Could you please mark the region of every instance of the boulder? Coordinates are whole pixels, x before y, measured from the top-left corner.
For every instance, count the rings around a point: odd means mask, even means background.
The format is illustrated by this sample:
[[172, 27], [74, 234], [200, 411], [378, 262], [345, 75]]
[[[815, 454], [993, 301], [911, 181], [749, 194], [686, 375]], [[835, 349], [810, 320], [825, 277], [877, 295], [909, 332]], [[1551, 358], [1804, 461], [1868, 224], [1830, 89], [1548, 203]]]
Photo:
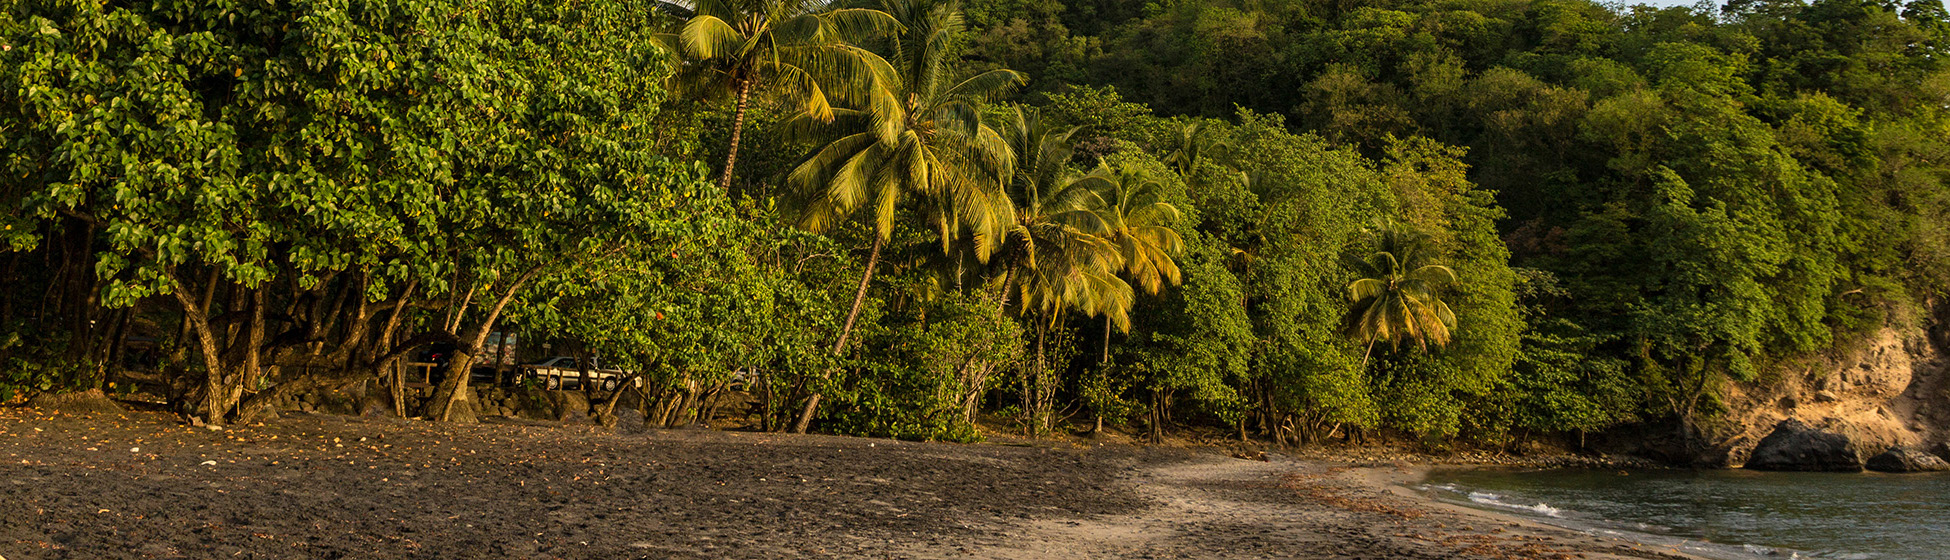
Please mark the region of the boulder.
[[1950, 442], [1942, 442], [1930, 447], [1929, 450], [1932, 454], [1950, 463]]
[[1772, 432], [1756, 445], [1745, 464], [1746, 469], [1773, 471], [1858, 472], [1864, 469], [1861, 455], [1854, 441], [1844, 435], [1812, 427], [1796, 419], [1787, 419], [1777, 424]]
[[258, 407], [253, 411], [239, 411], [238, 423], [250, 423], [257, 422], [272, 421], [280, 419], [279, 408], [268, 403]]
[[556, 420], [568, 423], [590, 423], [589, 410], [589, 402], [586, 395], [580, 391], [573, 391], [559, 390], [550, 392], [550, 398], [557, 412]]
[[336, 391], [320, 392], [315, 403], [315, 407], [318, 412], [329, 414], [345, 416], [353, 416], [361, 413], [358, 401], [348, 394]]
[[396, 417], [396, 411], [389, 395], [369, 394], [360, 402], [360, 416], [372, 418]]
[[45, 392], [36, 394], [28, 400], [27, 405], [44, 411], [59, 412], [66, 414], [101, 414], [120, 415], [123, 411], [121, 406], [99, 389], [88, 389], [90, 390], [58, 394]]
[[642, 413], [630, 408], [618, 406], [611, 414], [605, 415], [599, 413], [596, 420], [600, 425], [611, 428], [616, 434], [635, 434], [645, 431], [645, 422]]
[[1950, 463], [1941, 458], [1914, 447], [1904, 446], [1895, 446], [1869, 459], [1866, 463], [1866, 469], [1882, 472], [1900, 473], [1950, 471]]
[[474, 424], [479, 422], [478, 413], [474, 400], [470, 398], [465, 398], [453, 403], [448, 415], [447, 421], [452, 423], [463, 424]]

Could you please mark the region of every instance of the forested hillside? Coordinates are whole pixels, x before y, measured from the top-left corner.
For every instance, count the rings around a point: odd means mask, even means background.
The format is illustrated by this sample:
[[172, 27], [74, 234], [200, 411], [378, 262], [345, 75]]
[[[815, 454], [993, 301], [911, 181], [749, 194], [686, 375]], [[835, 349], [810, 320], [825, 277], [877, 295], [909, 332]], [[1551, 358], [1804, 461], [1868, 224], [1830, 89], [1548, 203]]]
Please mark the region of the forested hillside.
[[[399, 411], [439, 421], [475, 417], [468, 373], [500, 331], [598, 357], [645, 380], [641, 405], [669, 424], [711, 415], [725, 391], [748, 392], [756, 428], [967, 441], [983, 418], [1032, 435], [1119, 427], [1155, 437], [1187, 427], [1288, 444], [1392, 433], [1429, 443], [1575, 435], [1626, 425], [1675, 426], [1690, 440], [1720, 412], [1727, 382], [1764, 382], [1784, 361], [1841, 349], [1888, 323], [1922, 321], [1950, 276], [1950, 16], [1939, 1], [1748, 1], [1667, 9], [1577, 1], [1021, 0], [697, 1], [388, 0], [368, 3], [15, 0], [0, 15], [0, 196], [7, 208], [0, 266], [0, 399], [94, 388], [154, 394], [209, 422], [237, 421], [301, 392], [360, 383], [389, 388]], [[454, 348], [444, 380], [425, 404], [408, 403], [399, 363], [434, 344]]]

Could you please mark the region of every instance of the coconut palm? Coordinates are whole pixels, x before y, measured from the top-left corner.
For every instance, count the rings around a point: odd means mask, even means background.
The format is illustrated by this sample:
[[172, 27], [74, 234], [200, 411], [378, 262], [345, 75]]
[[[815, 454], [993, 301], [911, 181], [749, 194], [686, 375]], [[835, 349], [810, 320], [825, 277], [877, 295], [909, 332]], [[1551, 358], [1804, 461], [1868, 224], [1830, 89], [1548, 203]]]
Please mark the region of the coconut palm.
[[[832, 352], [842, 353], [865, 297], [866, 291], [902, 207], [919, 209], [938, 231], [944, 252], [965, 232], [971, 237], [976, 258], [986, 260], [1003, 238], [1009, 224], [1009, 207], [1002, 183], [1013, 174], [1014, 156], [1000, 136], [980, 118], [979, 104], [1023, 81], [1021, 73], [997, 69], [955, 82], [951, 59], [965, 27], [954, 3], [931, 0], [879, 0], [875, 7], [893, 17], [903, 30], [875, 44], [894, 68], [889, 80], [882, 83], [899, 103], [856, 109], [833, 109], [835, 118], [827, 123], [809, 111], [787, 123], [790, 130], [822, 144], [786, 178], [800, 198], [799, 219], [801, 226], [813, 231], [830, 231], [862, 209], [871, 209], [874, 236], [865, 270]], [[817, 393], [810, 398], [796, 428], [802, 432], [819, 401]]]
[[730, 188], [747, 112], [755, 91], [822, 121], [832, 121], [835, 101], [890, 106], [896, 101], [878, 84], [892, 72], [883, 58], [851, 42], [898, 26], [887, 13], [868, 9], [836, 9], [830, 0], [699, 0], [662, 4], [676, 15], [687, 18], [676, 33], [659, 35], [660, 42], [685, 62], [672, 81], [679, 94], [733, 97], [732, 133], [720, 186]]
[[1175, 286], [1181, 282], [1181, 271], [1172, 257], [1183, 248], [1183, 240], [1173, 226], [1180, 219], [1180, 212], [1175, 206], [1162, 200], [1159, 184], [1133, 171], [1113, 172], [1102, 170], [1089, 184], [1102, 200], [1098, 213], [1105, 221], [1109, 239], [1116, 244], [1124, 262], [1124, 271], [1148, 294], [1157, 295], [1166, 281]]
[[1207, 156], [1209, 152], [1214, 152], [1222, 149], [1228, 144], [1214, 137], [1216, 128], [1205, 120], [1196, 120], [1183, 124], [1178, 128], [1172, 152], [1165, 157], [1164, 161], [1189, 180], [1197, 168], [1199, 162]]
[[1131, 289], [1116, 275], [1123, 265], [1122, 256], [1111, 237], [1110, 223], [1099, 212], [1106, 200], [1095, 189], [1110, 182], [1099, 174], [1079, 175], [1066, 166], [1074, 150], [1070, 140], [1078, 129], [1053, 127], [1032, 110], [1016, 106], [1006, 113], [1000, 131], [1017, 157], [1016, 173], [1009, 185], [1007, 208], [1012, 214], [1008, 234], [999, 248], [996, 265], [1003, 273], [1003, 304], [1011, 292], [1019, 294], [1023, 309], [1035, 311], [1045, 317], [1054, 317], [1067, 310], [1076, 310], [1092, 316], [1103, 315], [1127, 329]]
[[1040, 118], [1034, 110], [1016, 106], [1004, 114], [1000, 130], [1017, 155], [1016, 173], [1008, 188], [1013, 222], [990, 268], [1001, 272], [999, 305], [1007, 306], [1012, 295], [1019, 295], [1021, 310], [1035, 330], [1035, 358], [1023, 394], [1024, 408], [1037, 430], [1050, 430], [1052, 418], [1048, 406], [1054, 381], [1045, 353], [1047, 333], [1070, 311], [1105, 317], [1108, 327], [1128, 328], [1133, 289], [1117, 275], [1124, 261], [1109, 236], [1108, 222], [1098, 212], [1105, 200], [1090, 187], [1103, 181], [1094, 175], [1079, 175], [1067, 165], [1074, 153], [1071, 139], [1078, 129], [1054, 127]]
[[[1177, 286], [1182, 280], [1181, 271], [1173, 256], [1183, 249], [1183, 240], [1174, 227], [1181, 214], [1175, 206], [1161, 199], [1159, 184], [1132, 170], [1117, 172], [1101, 166], [1084, 184], [1096, 194], [1095, 212], [1104, 223], [1103, 237], [1112, 243], [1120, 257], [1123, 272], [1135, 285], [1151, 295], [1157, 295], [1166, 283]], [[1107, 320], [1104, 337], [1102, 362], [1107, 363], [1111, 325]]]
[[1426, 352], [1429, 345], [1446, 346], [1455, 326], [1455, 315], [1442, 298], [1442, 292], [1457, 281], [1457, 274], [1448, 267], [1427, 262], [1430, 256], [1426, 235], [1387, 228], [1379, 230], [1376, 250], [1366, 258], [1352, 261], [1351, 266], [1363, 276], [1348, 285], [1349, 300], [1354, 303], [1348, 314], [1345, 327], [1349, 336], [1366, 344], [1362, 369], [1364, 370], [1376, 342], [1386, 340], [1395, 348], [1410, 342]]

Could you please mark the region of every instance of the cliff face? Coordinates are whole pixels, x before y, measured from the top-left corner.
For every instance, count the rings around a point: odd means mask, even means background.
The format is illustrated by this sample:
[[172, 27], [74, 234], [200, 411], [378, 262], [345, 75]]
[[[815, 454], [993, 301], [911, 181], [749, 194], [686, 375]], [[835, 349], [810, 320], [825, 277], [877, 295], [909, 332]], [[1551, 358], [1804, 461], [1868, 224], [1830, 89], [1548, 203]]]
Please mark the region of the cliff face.
[[1806, 361], [1769, 382], [1736, 384], [1728, 390], [1729, 412], [1719, 430], [1724, 439], [1717, 448], [1727, 455], [1708, 459], [1733, 466], [1744, 463], [1752, 448], [1782, 420], [1791, 418], [1851, 437], [1865, 454], [1873, 455], [1893, 445], [1924, 445], [1950, 440], [1950, 355], [1946, 355], [1945, 309], [1940, 307], [1928, 326], [1889, 325], [1849, 349]]

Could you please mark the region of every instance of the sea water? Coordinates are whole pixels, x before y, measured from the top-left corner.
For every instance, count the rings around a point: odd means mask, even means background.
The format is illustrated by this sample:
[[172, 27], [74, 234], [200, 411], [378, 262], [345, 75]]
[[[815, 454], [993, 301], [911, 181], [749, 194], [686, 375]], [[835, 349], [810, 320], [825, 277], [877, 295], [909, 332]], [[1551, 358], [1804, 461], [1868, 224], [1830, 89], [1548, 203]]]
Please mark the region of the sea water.
[[1436, 470], [1419, 488], [1439, 499], [1518, 515], [1589, 532], [1614, 535], [1710, 557], [1733, 559], [1770, 558], [1808, 558], [1866, 560], [1950, 560], [1950, 474], [1810, 473], [1771, 473], [1737, 470], [1640, 470]]

